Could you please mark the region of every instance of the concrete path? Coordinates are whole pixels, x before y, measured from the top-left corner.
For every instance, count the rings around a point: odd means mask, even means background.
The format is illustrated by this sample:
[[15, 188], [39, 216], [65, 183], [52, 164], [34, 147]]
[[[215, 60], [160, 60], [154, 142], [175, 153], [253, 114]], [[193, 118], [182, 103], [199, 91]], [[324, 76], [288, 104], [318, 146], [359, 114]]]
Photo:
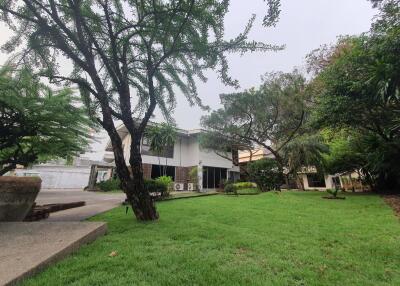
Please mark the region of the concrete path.
[[99, 222], [20, 222], [0, 223], [0, 244], [1, 248], [0, 255], [0, 285], [13, 285], [25, 278], [31, 276], [43, 269], [47, 266], [60, 260], [72, 252], [76, 251], [81, 245], [88, 243], [105, 234], [107, 229], [105, 223]]
[[45, 221], [81, 221], [100, 213], [107, 211], [121, 204], [125, 199], [125, 193], [103, 193], [89, 192], [76, 189], [44, 189], [40, 191], [36, 201], [37, 204], [42, 204], [63, 203], [81, 201], [85, 201], [86, 205], [82, 207], [74, 208], [50, 214], [50, 217]]

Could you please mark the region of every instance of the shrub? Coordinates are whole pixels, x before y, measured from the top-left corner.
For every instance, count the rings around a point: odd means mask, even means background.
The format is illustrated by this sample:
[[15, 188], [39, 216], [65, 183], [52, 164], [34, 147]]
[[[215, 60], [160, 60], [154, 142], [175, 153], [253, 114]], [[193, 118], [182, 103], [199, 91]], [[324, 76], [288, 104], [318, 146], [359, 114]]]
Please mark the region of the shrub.
[[111, 179], [97, 183], [96, 185], [101, 191], [105, 192], [109, 192], [114, 190], [118, 190], [121, 189], [120, 184], [120, 180], [117, 178], [113, 179]]
[[276, 190], [280, 190], [280, 186], [284, 183], [284, 177], [282, 172], [280, 169], [278, 164], [275, 159], [267, 158], [255, 161], [249, 164], [248, 170], [251, 178], [263, 192], [267, 191]]
[[165, 186], [166, 190], [167, 193], [164, 195], [168, 196], [172, 189], [172, 185], [173, 181], [172, 177], [168, 176], [162, 176], [155, 179], [156, 182]]
[[232, 182], [231, 182], [227, 179], [221, 179], [221, 180], [218, 186], [218, 191], [220, 192], [225, 190], [225, 186], [229, 184], [232, 184]]
[[234, 184], [233, 184], [229, 183], [231, 184], [226, 184], [224, 188], [224, 192], [227, 193], [237, 193], [236, 186], [235, 188]]
[[167, 197], [169, 194], [168, 187], [169, 186], [164, 183], [166, 182], [161, 182], [156, 180], [150, 179], [145, 179], [144, 183], [145, 187], [146, 190], [151, 193], [160, 193], [161, 198], [162, 197]]
[[251, 182], [238, 182], [233, 184], [236, 189], [240, 189], [255, 188], [257, 187], [255, 183]]
[[328, 194], [329, 194], [333, 197], [336, 198], [340, 190], [338, 189], [328, 189], [326, 190]]
[[[171, 185], [172, 181], [172, 177], [162, 176], [164, 177], [160, 177], [155, 180], [151, 179], [145, 179], [144, 182], [144, 186], [147, 191], [156, 193], [160, 193], [162, 197], [167, 197], [169, 194], [169, 189]], [[120, 181], [117, 177], [116, 179], [109, 179], [109, 180], [97, 183], [96, 185], [100, 190], [104, 192], [108, 192], [121, 189], [120, 185]]]

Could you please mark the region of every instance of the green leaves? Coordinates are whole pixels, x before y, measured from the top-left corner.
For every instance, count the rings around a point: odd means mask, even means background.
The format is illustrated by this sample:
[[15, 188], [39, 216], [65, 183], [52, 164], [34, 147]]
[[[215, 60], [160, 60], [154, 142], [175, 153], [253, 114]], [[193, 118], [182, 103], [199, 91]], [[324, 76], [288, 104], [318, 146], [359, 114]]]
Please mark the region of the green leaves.
[[250, 177], [252, 181], [256, 182], [257, 185], [263, 192], [268, 191], [276, 190], [280, 190], [280, 186], [284, 183], [284, 177], [281, 169], [279, 165], [275, 159], [267, 158], [257, 160], [253, 162], [249, 163], [248, 170]]
[[370, 32], [357, 37], [343, 37], [335, 46], [322, 48], [309, 56], [311, 66], [317, 75], [312, 84], [320, 86], [314, 92], [316, 104], [312, 117], [316, 126], [331, 129], [335, 136], [331, 136], [327, 142], [330, 148], [330, 154], [326, 156], [326, 167], [331, 173], [351, 172], [355, 170], [361, 171], [371, 186], [386, 190], [399, 188], [400, 183], [398, 176], [400, 166], [398, 160], [392, 160], [400, 157], [400, 102], [399, 98], [400, 82], [400, 67], [399, 52], [400, 43], [399, 0], [378, 1], [373, 1], [381, 11], [374, 23]]
[[[207, 141], [209, 145], [215, 145], [216, 149], [219, 150], [218, 145], [218, 141], [223, 141], [240, 147], [247, 146], [248, 150], [260, 145], [275, 153], [274, 156], [279, 156], [278, 151], [290, 141], [303, 127], [307, 107], [305, 103], [305, 97], [304, 90], [305, 80], [303, 76], [296, 71], [292, 73], [274, 73], [265, 75], [264, 82], [259, 88], [255, 88], [237, 93], [220, 95], [223, 108], [212, 112], [211, 114], [202, 118], [202, 126], [206, 128], [211, 135]], [[222, 140], [215, 140], [220, 137]]]
[[[16, 33], [2, 48], [9, 53], [22, 48], [23, 52], [15, 56], [13, 62], [22, 62], [33, 67], [52, 81], [62, 81], [78, 84], [91, 118], [110, 105], [115, 114], [122, 112], [124, 117], [143, 118], [147, 110], [152, 113], [155, 102], [167, 120], [171, 120], [171, 114], [176, 106], [176, 91], [180, 90], [189, 103], [206, 108], [197, 93], [196, 80], [207, 81], [203, 73], [206, 69], [214, 69], [224, 84], [239, 88], [239, 82], [230, 76], [227, 54], [277, 50], [283, 47], [247, 40], [256, 16], [251, 16], [243, 31], [231, 39], [225, 39], [224, 20], [231, 2], [227, 0], [141, 1], [122, 0], [104, 1], [70, 1], [58, 0], [47, 2], [34, 0], [29, 2], [1, 1], [0, 6], [0, 18]], [[269, 13], [264, 19], [264, 25], [270, 26], [275, 24], [279, 15], [279, 0], [269, 0], [265, 2]], [[68, 75], [61, 73], [59, 60], [61, 55], [75, 65], [74, 72]], [[85, 78], [85, 85], [77, 83]], [[127, 108], [126, 101], [131, 104], [133, 108]]]
[[0, 166], [14, 166], [18, 164], [26, 166], [38, 162], [56, 158], [65, 158], [78, 155], [86, 150], [91, 138], [90, 130], [95, 127], [86, 115], [86, 111], [79, 99], [73, 96], [72, 89], [63, 89], [54, 91], [43, 84], [26, 69], [19, 71], [14, 71], [5, 66], [0, 72]]
[[176, 127], [174, 125], [167, 123], [162, 123], [158, 124], [155, 124], [148, 127], [146, 131], [146, 138], [150, 140], [150, 150], [155, 152], [159, 157], [163, 153], [166, 148], [174, 145], [177, 135]]

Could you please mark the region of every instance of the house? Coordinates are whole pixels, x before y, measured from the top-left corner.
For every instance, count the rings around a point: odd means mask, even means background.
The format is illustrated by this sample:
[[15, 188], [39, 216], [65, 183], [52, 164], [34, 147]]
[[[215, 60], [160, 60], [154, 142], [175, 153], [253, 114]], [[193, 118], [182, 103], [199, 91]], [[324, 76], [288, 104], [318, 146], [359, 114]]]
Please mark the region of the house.
[[[199, 143], [199, 137], [203, 131], [199, 129], [193, 130], [189, 130], [177, 129], [177, 137], [174, 146], [167, 147], [163, 153], [159, 156], [150, 150], [150, 141], [144, 136], [141, 141], [141, 149], [144, 177], [148, 179], [158, 177], [165, 173], [173, 178], [174, 184], [176, 190], [191, 190], [196, 187], [199, 191], [206, 191], [218, 188], [223, 180], [230, 179], [235, 180], [239, 178], [238, 156], [237, 151], [227, 155], [229, 159], [222, 157], [212, 150], [202, 149]], [[125, 161], [129, 163], [131, 138], [125, 126], [121, 125], [117, 129], [122, 141]], [[114, 156], [112, 150], [111, 142], [108, 142], [103, 160], [110, 163], [114, 163]], [[193, 182], [189, 176], [189, 172], [197, 174], [197, 186], [193, 186]]]
[[260, 148], [256, 148], [250, 151], [248, 150], [243, 150], [239, 152], [239, 163], [246, 163], [250, 161], [253, 161], [258, 160], [264, 158], [273, 158], [273, 156], [271, 152], [265, 148], [263, 147], [258, 147]]

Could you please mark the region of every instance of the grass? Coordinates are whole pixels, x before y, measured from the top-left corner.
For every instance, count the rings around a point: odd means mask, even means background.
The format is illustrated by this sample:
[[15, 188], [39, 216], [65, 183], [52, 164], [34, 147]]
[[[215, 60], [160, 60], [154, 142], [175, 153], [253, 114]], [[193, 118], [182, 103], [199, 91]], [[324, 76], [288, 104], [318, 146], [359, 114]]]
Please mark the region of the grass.
[[[379, 196], [348, 194], [346, 200], [324, 200], [319, 192], [283, 192], [279, 193], [264, 193], [257, 196], [212, 196], [183, 200], [175, 200], [157, 203], [161, 218], [157, 223], [139, 223], [133, 220], [131, 211], [126, 216], [123, 208], [117, 208], [93, 219], [108, 222], [109, 234], [100, 239], [28, 281], [23, 285], [375, 285], [400, 285], [400, 227], [399, 220]], [[111, 251], [115, 251], [119, 254], [110, 258]]]

